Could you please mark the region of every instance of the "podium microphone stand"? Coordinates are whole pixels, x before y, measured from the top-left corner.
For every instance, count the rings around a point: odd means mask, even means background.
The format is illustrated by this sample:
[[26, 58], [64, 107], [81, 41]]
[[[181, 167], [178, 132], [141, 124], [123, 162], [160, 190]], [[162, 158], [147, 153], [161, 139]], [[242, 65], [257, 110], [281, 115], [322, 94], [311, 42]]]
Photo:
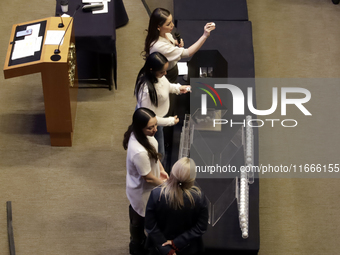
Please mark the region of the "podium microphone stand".
[[[4, 73], [5, 79], [36, 73], [41, 73], [44, 101], [47, 131], [50, 133], [51, 146], [72, 146], [72, 140], [75, 123], [76, 110], [77, 106], [78, 80], [73, 22], [67, 31], [65, 27], [57, 27], [60, 22], [60, 17], [51, 17], [49, 18], [13, 25], [4, 68]], [[17, 37], [17, 32], [23, 31], [32, 26], [39, 29], [39, 34], [42, 38], [39, 52], [35, 50], [34, 55], [19, 57], [15, 57], [15, 49], [16, 45], [20, 45], [20, 40], [25, 40], [25, 36]], [[45, 44], [47, 32], [51, 30], [56, 31], [65, 31], [63, 42], [60, 46]], [[58, 55], [59, 61], [52, 61], [51, 56], [56, 55], [54, 52], [58, 46], [60, 52]], [[72, 18], [64, 18], [64, 23], [69, 24]]]

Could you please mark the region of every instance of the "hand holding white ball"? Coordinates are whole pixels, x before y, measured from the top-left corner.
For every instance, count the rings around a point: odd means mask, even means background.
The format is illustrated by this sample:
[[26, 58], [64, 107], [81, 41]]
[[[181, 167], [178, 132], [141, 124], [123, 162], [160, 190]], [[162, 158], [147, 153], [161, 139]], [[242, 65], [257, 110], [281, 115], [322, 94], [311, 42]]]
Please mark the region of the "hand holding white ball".
[[205, 27], [204, 28], [204, 32], [203, 36], [207, 37], [206, 38], [210, 36], [210, 32], [214, 30], [215, 30], [215, 23], [213, 22], [209, 22], [211, 23], [206, 23]]

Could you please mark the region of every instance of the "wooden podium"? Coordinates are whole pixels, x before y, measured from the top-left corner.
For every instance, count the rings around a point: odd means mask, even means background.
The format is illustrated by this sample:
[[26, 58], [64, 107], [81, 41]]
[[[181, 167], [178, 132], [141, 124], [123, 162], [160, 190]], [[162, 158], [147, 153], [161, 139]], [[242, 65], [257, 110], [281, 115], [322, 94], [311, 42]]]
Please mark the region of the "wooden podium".
[[[76, 64], [75, 45], [75, 39], [72, 18], [63, 18], [64, 27], [57, 27], [61, 22], [61, 17], [52, 17], [14, 25], [13, 25], [4, 68], [4, 73], [5, 79], [39, 72], [41, 73], [43, 90], [47, 130], [50, 134], [51, 146], [72, 146], [72, 139], [75, 121], [77, 103], [78, 83], [78, 77]], [[17, 38], [17, 33], [38, 24], [40, 24], [39, 32], [39, 36], [42, 36], [40, 51], [35, 51], [33, 56], [29, 56], [17, 58], [12, 57], [16, 42], [26, 39], [24, 36]], [[54, 50], [58, 49], [58, 45], [48, 45], [44, 43], [47, 37], [47, 31], [66, 31], [63, 41], [59, 48], [60, 53], [56, 54]], [[26, 36], [27, 39], [34, 34]]]

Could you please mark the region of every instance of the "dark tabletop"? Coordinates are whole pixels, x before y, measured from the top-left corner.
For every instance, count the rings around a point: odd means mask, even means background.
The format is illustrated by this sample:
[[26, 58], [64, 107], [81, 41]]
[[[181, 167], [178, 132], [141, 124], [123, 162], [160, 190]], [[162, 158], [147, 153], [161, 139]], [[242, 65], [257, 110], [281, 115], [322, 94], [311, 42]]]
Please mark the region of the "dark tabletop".
[[[69, 0], [69, 5], [67, 14], [71, 16], [74, 15], [74, 26], [77, 46], [77, 50], [81, 49], [104, 53], [114, 52], [115, 50], [116, 28], [127, 23], [128, 19], [122, 0], [113, 0], [108, 3], [108, 13], [96, 14], [92, 14], [92, 12], [86, 12], [82, 11], [82, 0]], [[60, 0], [56, 0], [56, 14], [58, 17], [61, 13]], [[79, 10], [74, 14], [75, 10], [79, 6], [80, 6]]]

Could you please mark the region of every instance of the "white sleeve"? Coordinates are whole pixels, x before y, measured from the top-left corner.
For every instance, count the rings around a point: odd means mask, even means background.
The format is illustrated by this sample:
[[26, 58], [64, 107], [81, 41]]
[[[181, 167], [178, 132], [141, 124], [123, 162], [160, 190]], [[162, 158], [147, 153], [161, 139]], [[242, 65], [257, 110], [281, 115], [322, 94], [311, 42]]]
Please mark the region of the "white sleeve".
[[[184, 49], [181, 56], [183, 58], [188, 58], [189, 56], [189, 50], [187, 49], [176, 46], [175, 47], [182, 49]], [[175, 44], [175, 39], [174, 39], [172, 34], [170, 33], [168, 33], [166, 34], [170, 41], [174, 44]]]
[[144, 176], [151, 172], [151, 164], [150, 159], [147, 152], [145, 151], [144, 151], [137, 153], [132, 159], [133, 163], [135, 166], [139, 174], [139, 175]]
[[180, 94], [180, 90], [181, 84], [177, 83], [176, 84], [174, 83], [170, 83], [169, 92], [171, 93], [178, 94], [176, 95]]
[[175, 125], [175, 118], [173, 117], [162, 117], [156, 116], [157, 121], [157, 125], [162, 126], [171, 126]]
[[[155, 112], [155, 107], [151, 102], [148, 89], [146, 85], [144, 85], [144, 87], [139, 91], [138, 95], [137, 108], [145, 107]], [[175, 121], [174, 117], [162, 117], [156, 116], [157, 120], [157, 125], [162, 126], [171, 126], [175, 125]]]
[[170, 43], [161, 41], [157, 41], [154, 45], [151, 46], [150, 53], [155, 52], [159, 52], [163, 54], [168, 60], [169, 62], [176, 61], [180, 60], [181, 58], [185, 58], [189, 57], [189, 54], [188, 49], [182, 48], [175, 46]]

